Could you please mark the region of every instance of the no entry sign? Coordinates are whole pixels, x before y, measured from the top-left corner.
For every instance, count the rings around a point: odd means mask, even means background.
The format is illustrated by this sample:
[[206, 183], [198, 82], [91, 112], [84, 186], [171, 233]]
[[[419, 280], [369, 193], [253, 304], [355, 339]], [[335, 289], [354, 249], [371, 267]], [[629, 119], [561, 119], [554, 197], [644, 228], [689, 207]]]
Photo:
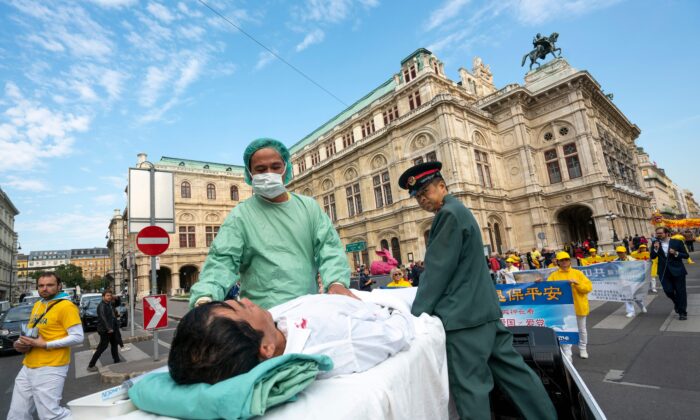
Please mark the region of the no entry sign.
[[161, 254], [167, 250], [169, 246], [170, 240], [169, 234], [162, 228], [157, 226], [147, 226], [138, 233], [136, 241], [138, 249], [145, 254], [151, 256], [156, 256]]
[[143, 323], [144, 329], [148, 330], [159, 329], [167, 327], [168, 322], [167, 311], [167, 304], [166, 295], [154, 295], [150, 296], [143, 297]]

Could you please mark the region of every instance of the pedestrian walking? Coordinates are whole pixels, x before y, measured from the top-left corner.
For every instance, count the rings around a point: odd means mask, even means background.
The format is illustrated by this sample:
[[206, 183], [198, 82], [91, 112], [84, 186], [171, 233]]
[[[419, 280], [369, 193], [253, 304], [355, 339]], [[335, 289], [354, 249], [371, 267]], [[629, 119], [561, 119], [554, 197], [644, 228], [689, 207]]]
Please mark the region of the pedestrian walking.
[[[592, 283], [581, 271], [571, 268], [571, 262], [569, 254], [565, 252], [559, 252], [556, 256], [557, 262], [559, 269], [549, 275], [547, 281], [568, 281], [571, 285], [575, 310], [579, 333], [579, 350], [581, 359], [586, 359], [590, 356], [587, 351], [587, 335], [586, 320], [590, 310], [587, 296], [592, 290]], [[572, 344], [562, 344], [562, 350], [565, 356], [571, 361], [572, 356]]]
[[425, 258], [425, 267], [411, 312], [417, 316], [426, 313], [440, 318], [446, 331], [446, 347], [450, 393], [462, 419], [491, 419], [489, 395], [495, 381], [512, 400], [526, 419], [556, 419], [554, 407], [540, 379], [526, 364], [512, 344], [512, 333], [504, 327], [500, 320], [502, 316], [496, 292], [483, 251], [480, 228], [473, 215], [460, 200], [448, 193], [447, 186], [440, 172], [442, 162], [428, 162], [408, 168], [399, 179], [399, 187], [408, 190], [422, 209], [435, 214], [430, 230]]
[[61, 291], [61, 278], [54, 273], [41, 273], [37, 281], [37, 288], [41, 299], [34, 304], [28, 324], [23, 326], [22, 335], [14, 344], [14, 350], [24, 354], [23, 366], [15, 379], [10, 408], [8, 414], [8, 420], [31, 420], [35, 413], [41, 419], [63, 419], [71, 417], [71, 411], [60, 405], [64, 385], [70, 362], [70, 347], [82, 343], [84, 338], [82, 325], [77, 307], [71, 302], [69, 295]]
[[97, 371], [96, 364], [102, 354], [109, 345], [114, 363], [120, 363], [118, 351], [117, 337], [114, 331], [115, 323], [115, 318], [111, 303], [113, 296], [111, 289], [105, 289], [102, 294], [102, 302], [98, 305], [97, 310], [98, 323], [97, 324], [97, 331], [100, 337], [100, 341], [88, 365], [87, 370], [92, 371]]
[[658, 227], [656, 230], [656, 239], [653, 244], [650, 256], [653, 259], [658, 257], [658, 276], [666, 296], [673, 301], [675, 311], [678, 315], [680, 320], [687, 320], [687, 302], [686, 279], [687, 272], [682, 260], [689, 257], [689, 256], [682, 241], [670, 238], [670, 230], [666, 227]]

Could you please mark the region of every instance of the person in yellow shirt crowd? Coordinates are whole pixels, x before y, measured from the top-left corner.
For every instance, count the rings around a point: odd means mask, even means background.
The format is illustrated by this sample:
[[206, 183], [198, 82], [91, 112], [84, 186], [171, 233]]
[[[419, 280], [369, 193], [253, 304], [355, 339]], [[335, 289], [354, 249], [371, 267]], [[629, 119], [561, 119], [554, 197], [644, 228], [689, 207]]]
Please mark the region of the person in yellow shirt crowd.
[[[684, 235], [680, 233], [677, 233], [672, 236], [671, 235], [671, 239], [675, 239], [680, 241], [683, 242], [685, 249], [686, 253], [689, 253], [688, 246], [687, 248], [686, 240]], [[689, 256], [687, 260], [686, 260], [688, 264], [694, 264], [694, 262]]]
[[24, 354], [23, 366], [15, 379], [8, 419], [30, 419], [35, 412], [40, 419], [60, 419], [71, 418], [71, 411], [60, 405], [65, 381], [68, 371], [71, 357], [70, 346], [83, 343], [84, 337], [82, 325], [77, 306], [70, 299], [69, 295], [61, 291], [61, 280], [55, 273], [46, 272], [39, 275], [37, 287], [41, 299], [34, 304], [27, 327], [23, 327], [23, 334], [14, 344], [14, 350]]
[[514, 265], [515, 259], [511, 256], [506, 259], [506, 268], [502, 270], [502, 275], [504, 280], [506, 284], [516, 284], [514, 277], [512, 273], [520, 271], [519, 268]]
[[[642, 260], [646, 261], [650, 260], [650, 254], [647, 249], [647, 245], [641, 244], [636, 251], [632, 252], [631, 256], [637, 260]], [[654, 293], [658, 292], [657, 291], [656, 286], [657, 275], [658, 261], [658, 257], [652, 260], [651, 271], [650, 291]]]
[[558, 266], [556, 255], [555, 255], [552, 259], [550, 264], [549, 264], [547, 268], [557, 268]]
[[631, 253], [631, 256], [636, 260], [644, 260], [646, 261], [650, 259], [650, 254], [647, 249], [646, 245], [643, 244], [639, 246], [637, 250]]
[[[579, 343], [578, 345], [581, 359], [587, 359], [589, 356], [587, 350], [587, 338], [586, 319], [589, 312], [589, 304], [587, 296], [592, 290], [592, 283], [581, 271], [571, 268], [571, 260], [569, 254], [564, 251], [557, 253], [556, 257], [558, 262], [559, 269], [549, 275], [547, 281], [568, 281], [571, 285], [575, 310], [579, 332]], [[562, 350], [565, 356], [571, 361], [572, 356], [572, 344], [562, 344]]]
[[[638, 305], [641, 313], [647, 313], [647, 309], [645, 305], [643, 300], [639, 299], [635, 299], [634, 302], [625, 302], [626, 314], [626, 318], [631, 318], [635, 316], [635, 312], [634, 303]], [[617, 257], [614, 261], [637, 261], [634, 257], [627, 255], [627, 249], [623, 246], [618, 246], [616, 249]]]
[[597, 250], [594, 248], [590, 248], [589, 251], [589, 257], [584, 258], [581, 260], [585, 263], [582, 265], [590, 265], [603, 262], [603, 258], [601, 256], [597, 255]]
[[390, 271], [392, 281], [388, 283], [386, 287], [391, 288], [413, 287], [411, 283], [404, 279], [402, 270], [398, 268], [395, 268]]

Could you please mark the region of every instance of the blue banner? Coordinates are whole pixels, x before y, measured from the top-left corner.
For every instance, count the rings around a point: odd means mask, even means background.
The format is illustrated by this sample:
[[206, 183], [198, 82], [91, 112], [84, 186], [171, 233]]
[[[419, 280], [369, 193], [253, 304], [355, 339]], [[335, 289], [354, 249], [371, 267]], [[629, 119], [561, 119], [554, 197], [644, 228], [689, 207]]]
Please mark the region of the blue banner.
[[554, 281], [513, 284], [500, 284], [496, 285], [497, 292], [502, 312], [501, 322], [506, 326], [541, 326], [553, 328], [557, 335], [561, 344], [577, 344], [579, 339], [578, 326], [573, 304], [573, 298], [570, 284], [565, 281]]

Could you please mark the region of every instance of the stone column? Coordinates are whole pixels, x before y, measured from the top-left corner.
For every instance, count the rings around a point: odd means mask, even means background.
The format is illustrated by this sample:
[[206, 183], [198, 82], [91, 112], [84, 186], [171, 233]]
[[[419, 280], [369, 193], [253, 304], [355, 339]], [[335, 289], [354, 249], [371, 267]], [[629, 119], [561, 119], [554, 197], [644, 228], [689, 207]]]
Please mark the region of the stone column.
[[173, 296], [180, 294], [181, 292], [180, 286], [179, 271], [172, 271], [171, 274], [171, 284], [170, 295]]

